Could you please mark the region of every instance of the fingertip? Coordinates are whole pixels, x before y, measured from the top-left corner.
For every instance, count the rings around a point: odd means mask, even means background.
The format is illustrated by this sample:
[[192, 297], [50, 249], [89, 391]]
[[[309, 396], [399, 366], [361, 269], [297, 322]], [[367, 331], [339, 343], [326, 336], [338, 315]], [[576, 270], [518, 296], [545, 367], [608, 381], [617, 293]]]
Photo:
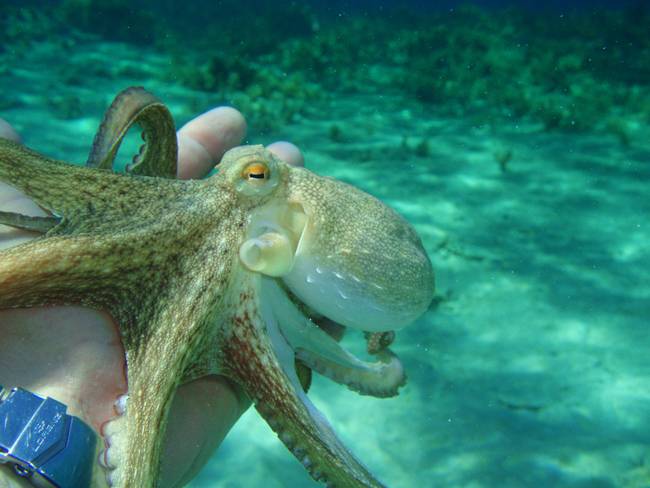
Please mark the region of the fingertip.
[[226, 151], [240, 144], [246, 135], [247, 127], [245, 119], [239, 111], [231, 107], [217, 107], [202, 114], [187, 123], [178, 131], [179, 155], [178, 177], [183, 179], [201, 177], [208, 173], [220, 160]]
[[247, 130], [247, 123], [245, 118], [241, 112], [233, 107], [227, 106], [222, 106], [215, 109], [217, 111], [221, 114], [220, 116], [224, 118], [228, 118], [231, 122], [232, 126], [240, 131], [238, 136], [241, 140], [245, 137]]
[[20, 136], [10, 124], [4, 120], [5, 119], [0, 118], [0, 137], [8, 139], [18, 143], [22, 143]]
[[304, 167], [304, 157], [298, 146], [286, 141], [278, 141], [267, 146], [267, 149], [284, 161], [293, 166], [300, 167]]
[[179, 131], [177, 134], [178, 148], [178, 155], [177, 178], [182, 179], [199, 178], [208, 172], [215, 164], [213, 158], [203, 145], [190, 136], [184, 134]]

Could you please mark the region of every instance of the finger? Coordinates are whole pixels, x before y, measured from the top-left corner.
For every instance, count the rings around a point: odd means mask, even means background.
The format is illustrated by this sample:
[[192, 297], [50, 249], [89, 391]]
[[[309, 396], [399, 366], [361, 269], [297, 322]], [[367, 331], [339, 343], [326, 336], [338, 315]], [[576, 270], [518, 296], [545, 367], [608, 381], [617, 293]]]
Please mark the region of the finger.
[[248, 405], [242, 401], [232, 385], [223, 377], [211, 375], [183, 384], [178, 388], [170, 410], [169, 421], [165, 437], [161, 466], [161, 486], [183, 486], [196, 476]]
[[12, 140], [12, 141], [20, 143], [21, 139], [19, 135], [8, 122], [1, 118], [0, 119], [0, 137]]
[[186, 124], [178, 131], [179, 155], [178, 177], [182, 179], [199, 178], [205, 175], [219, 162], [226, 151], [240, 144], [246, 134], [247, 126], [244, 118], [240, 112], [230, 107], [218, 107], [202, 114]]
[[269, 150], [281, 159], [293, 166], [304, 167], [304, 156], [298, 147], [291, 143], [286, 141], [279, 141], [271, 144], [266, 148]]

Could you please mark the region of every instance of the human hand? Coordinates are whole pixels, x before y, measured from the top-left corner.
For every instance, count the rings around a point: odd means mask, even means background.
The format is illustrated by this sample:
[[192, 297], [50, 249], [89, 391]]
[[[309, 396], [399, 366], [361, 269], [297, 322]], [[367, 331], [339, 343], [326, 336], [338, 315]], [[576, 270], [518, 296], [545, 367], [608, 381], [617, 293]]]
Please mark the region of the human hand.
[[[69, 413], [79, 417], [99, 433], [104, 423], [115, 415], [114, 402], [126, 389], [124, 354], [116, 325], [107, 313], [78, 307], [44, 307], [27, 309], [0, 310], [0, 385], [22, 387], [40, 395], [49, 396], [67, 405]], [[171, 408], [163, 450], [160, 487], [183, 486], [197, 474], [250, 403], [238, 387], [225, 378], [213, 375], [179, 386]], [[241, 114], [232, 108], [222, 107], [208, 111], [191, 121], [178, 131], [179, 151], [178, 177], [184, 179], [204, 177], [219, 161], [227, 150], [241, 143], [246, 133], [246, 123]], [[22, 193], [0, 182], [0, 209], [30, 215], [46, 215], [37, 205]], [[37, 234], [0, 225], [0, 250], [34, 238]], [[270, 150], [290, 164], [303, 165], [302, 154], [293, 144], [279, 141], [269, 146]], [[0, 487], [5, 481], [20, 486], [21, 481], [7, 471], [7, 467], [0, 464]], [[0, 136], [19, 141], [18, 134], [0, 118]], [[96, 466], [92, 486], [105, 486], [104, 473]], [[104, 447], [99, 440], [98, 452]]]

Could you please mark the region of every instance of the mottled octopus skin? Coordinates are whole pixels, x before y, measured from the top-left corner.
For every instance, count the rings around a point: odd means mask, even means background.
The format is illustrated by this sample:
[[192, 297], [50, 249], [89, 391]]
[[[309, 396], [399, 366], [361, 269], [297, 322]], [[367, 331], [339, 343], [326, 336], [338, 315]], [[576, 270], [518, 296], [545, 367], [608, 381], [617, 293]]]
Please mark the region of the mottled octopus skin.
[[[216, 175], [204, 180], [175, 180], [176, 137], [167, 108], [141, 88], [130, 88], [121, 93], [110, 108], [97, 135], [86, 168], [56, 161], [0, 138], [0, 180], [17, 187], [52, 215], [32, 225], [24, 217], [0, 212], [0, 223], [46, 232], [39, 238], [0, 252], [0, 309], [49, 305], [80, 305], [109, 312], [118, 325], [126, 356], [129, 399], [125, 413], [108, 424], [112, 452], [107, 477], [111, 486], [140, 488], [157, 486], [161, 448], [168, 410], [178, 384], [206, 374], [223, 374], [238, 383], [273, 429], [316, 479], [337, 487], [378, 487], [383, 485], [342, 445], [326, 422], [320, 420], [287, 366], [287, 354], [294, 363], [293, 351], [281, 346], [261, 293], [263, 276], [244, 267], [237, 255], [255, 213], [269, 205], [298, 205], [309, 209], [308, 231], [321, 237], [310, 252], [375, 285], [367, 294], [392, 310], [402, 307], [415, 317], [425, 310], [433, 293], [433, 272], [415, 231], [402, 219], [379, 201], [343, 183], [285, 164], [260, 146], [246, 146], [227, 153]], [[113, 160], [126, 129], [135, 121], [143, 127], [146, 146], [125, 174], [112, 173]], [[241, 170], [256, 160], [269, 166], [274, 182], [272, 187], [249, 190]], [[351, 370], [347, 379], [365, 393], [363, 378], [369, 378], [375, 391], [382, 380], [371, 369], [361, 374]], [[302, 350], [302, 355], [317, 367], [334, 374], [317, 350]], [[395, 395], [401, 381], [375, 393], [379, 396]], [[345, 366], [338, 365], [336, 374], [345, 376]]]

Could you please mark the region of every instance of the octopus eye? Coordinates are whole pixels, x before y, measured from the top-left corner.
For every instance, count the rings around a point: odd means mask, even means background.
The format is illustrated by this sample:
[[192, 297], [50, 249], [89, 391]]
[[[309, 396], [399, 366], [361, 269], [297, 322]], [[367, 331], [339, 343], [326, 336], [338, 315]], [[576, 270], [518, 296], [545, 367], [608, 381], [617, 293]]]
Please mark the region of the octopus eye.
[[270, 174], [269, 169], [267, 165], [262, 163], [253, 163], [248, 165], [247, 165], [242, 173], [242, 178], [249, 180], [267, 180], [270, 178]]

